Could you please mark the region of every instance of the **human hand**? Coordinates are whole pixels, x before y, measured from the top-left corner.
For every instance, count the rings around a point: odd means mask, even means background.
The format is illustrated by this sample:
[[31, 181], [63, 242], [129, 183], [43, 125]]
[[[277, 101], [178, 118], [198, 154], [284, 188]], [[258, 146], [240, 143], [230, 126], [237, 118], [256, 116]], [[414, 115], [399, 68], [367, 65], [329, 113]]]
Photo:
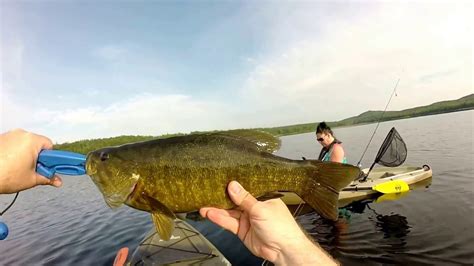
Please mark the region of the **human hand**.
[[279, 199], [275, 199], [264, 201], [258, 201], [237, 182], [233, 181], [228, 185], [228, 192], [232, 200], [240, 209], [226, 210], [207, 207], [200, 209], [200, 214], [215, 223], [237, 235], [243, 242], [246, 247], [255, 255], [270, 261], [277, 265], [334, 265], [337, 263], [318, 245], [309, 240], [300, 228], [284, 203]]
[[0, 135], [0, 194], [18, 192], [39, 185], [51, 185], [57, 187], [62, 186], [62, 181], [57, 175], [50, 179], [36, 173], [36, 165], [39, 152], [43, 149], [52, 149], [53, 145], [51, 141], [46, 137], [28, 132], [21, 129], [16, 129]]

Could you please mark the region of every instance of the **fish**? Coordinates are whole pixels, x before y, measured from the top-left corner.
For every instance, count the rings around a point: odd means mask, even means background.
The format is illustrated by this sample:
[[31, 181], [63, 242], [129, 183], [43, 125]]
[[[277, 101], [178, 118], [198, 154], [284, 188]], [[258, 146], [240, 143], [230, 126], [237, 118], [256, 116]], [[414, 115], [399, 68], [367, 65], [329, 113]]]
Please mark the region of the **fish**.
[[294, 160], [272, 154], [281, 146], [280, 140], [269, 133], [253, 130], [234, 130], [221, 132], [199, 133], [103, 148], [91, 152], [87, 155], [86, 171], [102, 194], [107, 204], [112, 208], [117, 208], [124, 204], [136, 209], [150, 213], [157, 232], [163, 240], [169, 240], [174, 229], [174, 222], [177, 213], [186, 213], [196, 211], [203, 207], [214, 207], [228, 209], [235, 207], [226, 190], [228, 184], [233, 180], [237, 181], [250, 193], [258, 198], [263, 198], [277, 192], [293, 192], [297, 194], [319, 214], [323, 217], [332, 220], [337, 220], [337, 206], [339, 191], [360, 175], [360, 168], [346, 164], [313, 160]]

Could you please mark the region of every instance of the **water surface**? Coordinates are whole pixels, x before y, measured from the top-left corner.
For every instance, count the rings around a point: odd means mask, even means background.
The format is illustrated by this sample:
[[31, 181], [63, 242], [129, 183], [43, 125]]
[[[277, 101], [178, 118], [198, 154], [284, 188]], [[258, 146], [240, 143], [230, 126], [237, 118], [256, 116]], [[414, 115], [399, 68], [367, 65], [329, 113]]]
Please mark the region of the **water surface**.
[[[472, 265], [474, 261], [474, 205], [473, 156], [474, 152], [473, 131], [474, 111], [461, 112], [394, 121], [382, 122], [362, 162], [364, 167], [370, 167], [380, 146], [388, 131], [394, 126], [406, 142], [408, 149], [408, 154], [405, 165], [421, 165], [426, 164], [432, 167], [433, 173], [432, 183], [429, 188], [413, 190], [400, 200], [377, 203], [358, 204], [354, 207], [355, 211], [348, 211], [349, 219], [343, 219], [337, 224], [328, 223], [318, 217], [314, 213], [301, 216], [298, 220], [311, 235], [334, 256], [346, 265], [391, 264], [415, 265], [419, 264], [436, 265], [454, 265], [465, 264]], [[375, 128], [375, 124], [367, 125], [335, 129], [335, 134], [343, 143], [350, 164], [357, 164]], [[296, 159], [301, 157], [314, 158], [318, 157], [320, 146], [316, 143], [314, 133], [283, 137], [283, 145], [278, 154]]]
[[[455, 113], [386, 122], [382, 123], [362, 162], [365, 167], [369, 166], [385, 136], [392, 126], [396, 127], [408, 145], [407, 165], [430, 165], [434, 172], [431, 186], [413, 191], [399, 200], [378, 203], [366, 201], [345, 210], [344, 217], [339, 223], [329, 223], [312, 212], [301, 216], [297, 219], [309, 233], [315, 239], [336, 258], [347, 265], [415, 264], [438, 265], [474, 264], [474, 217], [472, 200], [474, 195], [473, 146], [474, 110]], [[16, 203], [2, 218], [9, 226], [10, 234], [7, 240], [0, 241], [0, 265], [111, 265], [118, 249], [125, 246], [133, 250], [138, 245], [152, 225], [149, 214], [126, 207], [111, 210], [106, 205], [101, 195], [87, 176], [71, 177], [65, 175], [63, 188], [42, 187], [21, 192]], [[357, 163], [376, 124], [335, 129], [336, 136], [343, 141], [349, 163]], [[277, 154], [294, 159], [318, 157], [320, 147], [312, 133], [282, 137], [282, 148]], [[208, 226], [201, 227], [222, 241], [221, 245], [235, 264], [246, 259], [230, 252], [235, 246], [222, 244], [231, 242]], [[13, 195], [0, 195], [0, 210], [4, 208], [13, 199]], [[251, 260], [258, 266], [258, 260]]]

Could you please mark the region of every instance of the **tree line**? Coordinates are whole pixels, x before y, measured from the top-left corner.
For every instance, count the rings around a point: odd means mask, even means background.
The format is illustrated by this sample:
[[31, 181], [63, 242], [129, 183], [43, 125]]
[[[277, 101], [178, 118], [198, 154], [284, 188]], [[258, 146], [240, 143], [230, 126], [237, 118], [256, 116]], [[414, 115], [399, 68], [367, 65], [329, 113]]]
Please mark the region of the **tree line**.
[[[338, 121], [327, 122], [330, 127], [352, 126], [354, 125], [374, 123], [379, 121], [385, 121], [402, 119], [430, 115], [474, 109], [474, 93], [456, 100], [439, 102], [424, 106], [397, 111], [387, 111], [384, 115], [383, 111], [368, 111], [356, 116]], [[175, 136], [186, 135], [181, 133], [175, 134], [167, 134], [159, 136], [137, 136], [127, 135], [108, 138], [92, 139], [81, 140], [69, 143], [58, 144], [54, 146], [55, 149], [64, 150], [86, 154], [91, 151], [105, 147], [116, 146], [128, 143], [145, 141], [153, 139], [164, 138]], [[314, 132], [317, 124], [317, 122], [313, 123], [309, 123], [285, 126], [266, 128], [256, 128], [256, 130], [264, 131], [277, 136], [281, 136], [311, 132]], [[205, 133], [196, 131], [191, 133]], [[217, 132], [215, 131], [207, 131], [210, 132]]]

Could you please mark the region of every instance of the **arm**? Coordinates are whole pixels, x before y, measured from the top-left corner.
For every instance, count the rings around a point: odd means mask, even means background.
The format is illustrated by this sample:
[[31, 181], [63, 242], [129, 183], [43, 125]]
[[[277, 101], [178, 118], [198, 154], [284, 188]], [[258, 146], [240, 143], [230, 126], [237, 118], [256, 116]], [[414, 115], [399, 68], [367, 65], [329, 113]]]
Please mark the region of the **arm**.
[[331, 155], [330, 161], [335, 162], [337, 162], [342, 163], [344, 156], [344, 151], [341, 145], [339, 144], [335, 144], [334, 143], [333, 148]]
[[258, 201], [236, 182], [234, 181], [228, 185], [228, 191], [231, 199], [240, 209], [226, 210], [214, 208], [202, 208], [200, 212], [202, 216], [207, 218], [213, 222], [234, 233], [241, 239], [246, 247], [255, 255], [270, 261], [276, 265], [336, 265], [337, 263], [318, 245], [310, 240], [300, 228], [284, 203], [279, 199], [275, 199], [262, 202]]
[[15, 193], [39, 185], [50, 185], [58, 187], [63, 183], [60, 178], [56, 176], [51, 179], [48, 179], [40, 175], [35, 172], [37, 159], [39, 152], [43, 149], [52, 149], [52, 142], [46, 137], [27, 132], [21, 129], [17, 129], [0, 135], [0, 194], [7, 193]]

